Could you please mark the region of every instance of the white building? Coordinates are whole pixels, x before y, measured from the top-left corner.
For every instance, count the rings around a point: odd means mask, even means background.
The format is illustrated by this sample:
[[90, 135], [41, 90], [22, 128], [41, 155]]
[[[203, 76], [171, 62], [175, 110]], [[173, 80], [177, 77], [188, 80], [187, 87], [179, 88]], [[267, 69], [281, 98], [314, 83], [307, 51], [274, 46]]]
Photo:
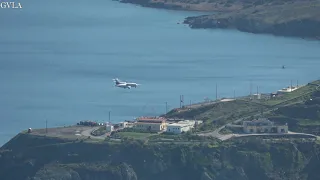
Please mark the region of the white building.
[[106, 130], [107, 132], [111, 132], [114, 131], [114, 126], [109, 124], [106, 125]]
[[119, 128], [127, 128], [128, 126], [128, 122], [120, 122], [119, 124]]
[[253, 94], [252, 97], [252, 99], [256, 99], [257, 100], [261, 99], [261, 94]]
[[299, 86], [293, 87], [295, 86], [290, 86], [286, 88], [284, 88], [282, 89], [277, 91], [278, 94], [280, 94], [292, 92], [300, 88], [301, 87], [303, 86]]
[[243, 129], [245, 133], [288, 133], [288, 126], [287, 124], [283, 125], [275, 125], [274, 122], [272, 122], [269, 120], [265, 118], [259, 118], [258, 120], [250, 121], [243, 121]]
[[167, 132], [171, 133], [180, 134], [180, 133], [189, 131], [193, 128], [196, 123], [202, 123], [197, 121], [184, 120], [186, 121], [181, 121], [177, 123], [168, 124], [167, 127]]

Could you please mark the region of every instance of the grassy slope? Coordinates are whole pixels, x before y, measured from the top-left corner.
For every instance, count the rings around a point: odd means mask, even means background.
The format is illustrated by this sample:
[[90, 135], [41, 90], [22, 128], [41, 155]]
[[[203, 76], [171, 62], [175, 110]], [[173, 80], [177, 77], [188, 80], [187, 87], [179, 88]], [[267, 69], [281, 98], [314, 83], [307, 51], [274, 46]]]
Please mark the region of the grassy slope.
[[228, 123], [241, 117], [257, 114], [263, 110], [264, 113], [269, 110], [303, 102], [311, 97], [313, 93], [317, 90], [317, 86], [320, 85], [320, 80], [316, 80], [302, 87], [295, 91], [286, 94], [280, 97], [267, 100], [257, 100], [253, 101], [249, 100], [239, 100], [227, 102], [222, 102], [212, 105], [202, 106], [188, 110], [189, 109], [175, 109], [171, 111], [167, 114], [167, 117], [172, 118], [179, 118], [194, 119], [194, 117], [197, 119], [204, 119], [204, 125], [202, 125], [202, 130], [214, 129], [220, 126]]
[[320, 135], [320, 91], [317, 91], [312, 94], [310, 99], [305, 101], [301, 103], [290, 105], [291, 106], [281, 107], [270, 115], [270, 118], [276, 122], [288, 123], [290, 129], [293, 131], [309, 133]]
[[214, 129], [239, 118], [245, 116], [261, 111], [261, 109], [265, 109], [266, 107], [265, 105], [241, 100], [234, 100], [236, 101], [225, 102], [221, 102], [211, 105], [203, 106], [198, 108], [194, 108], [189, 110], [176, 110], [170, 111], [166, 116], [170, 118], [174, 118], [197, 119], [204, 120], [204, 124], [201, 126], [201, 130], [205, 130]]

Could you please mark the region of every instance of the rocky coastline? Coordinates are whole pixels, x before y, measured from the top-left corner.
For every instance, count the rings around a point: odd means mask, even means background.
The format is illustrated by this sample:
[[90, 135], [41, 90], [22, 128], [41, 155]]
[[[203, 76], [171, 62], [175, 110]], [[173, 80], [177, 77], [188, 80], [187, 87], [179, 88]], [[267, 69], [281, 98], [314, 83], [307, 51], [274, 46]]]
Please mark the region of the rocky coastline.
[[305, 0], [307, 1], [295, 0], [279, 1], [271, 0], [265, 1], [251, 0], [246, 1], [234, 0], [208, 0], [210, 1], [202, 0], [171, 0], [122, 0], [119, 2], [137, 4], [146, 7], [159, 8], [177, 10], [212, 12], [212, 15], [205, 15], [192, 17], [188, 17], [184, 20], [184, 24], [188, 24], [192, 28], [223, 29], [235, 29], [244, 32], [259, 34], [270, 34], [278, 36], [296, 37], [310, 39], [316, 39], [320, 40], [320, 0]]

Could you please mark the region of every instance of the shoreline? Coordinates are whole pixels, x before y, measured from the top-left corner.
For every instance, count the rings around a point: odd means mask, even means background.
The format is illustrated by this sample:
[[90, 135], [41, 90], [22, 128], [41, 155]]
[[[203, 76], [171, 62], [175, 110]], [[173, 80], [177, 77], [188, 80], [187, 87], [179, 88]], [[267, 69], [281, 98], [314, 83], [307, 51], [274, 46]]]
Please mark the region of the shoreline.
[[[48, 137], [69, 140], [80, 139], [88, 139], [92, 141], [99, 140], [103, 140], [107, 137], [105, 135], [99, 136], [94, 136], [90, 133], [95, 130], [102, 126], [86, 126], [73, 124], [75, 125], [71, 125], [62, 127], [50, 127], [46, 129], [45, 128], [33, 129], [32, 133], [28, 133], [26, 129], [16, 135], [23, 134], [27, 134], [44, 137]], [[231, 102], [237, 100], [246, 100], [250, 99], [254, 95], [248, 95], [246, 96], [242, 96], [231, 98], [224, 98], [209, 102], [200, 102], [191, 104], [191, 106], [187, 105], [181, 108], [174, 108], [170, 110], [167, 114], [159, 115], [159, 117], [164, 117], [168, 119], [173, 119], [167, 116], [167, 115], [178, 111], [182, 112], [182, 113], [189, 109], [194, 109], [201, 108], [212, 105], [217, 103], [226, 102]], [[315, 80], [307, 83], [308, 84], [300, 85], [296, 90], [304, 87], [308, 85], [317, 86], [316, 89], [318, 92], [320, 85], [320, 80]], [[286, 99], [278, 104], [272, 104], [267, 106], [277, 106], [282, 103], [286, 101], [290, 101], [294, 99]], [[3, 147], [14, 138], [14, 136], [7, 142], [2, 145]], [[265, 94], [271, 94], [270, 92]], [[179, 120], [185, 120], [184, 118]], [[305, 95], [307, 94], [302, 94]]]
[[211, 15], [204, 15], [192, 16], [186, 17], [181, 24], [186, 24], [193, 29], [231, 29], [254, 34], [266, 34], [283, 37], [301, 38], [307, 40], [320, 40], [320, 2], [315, 0], [306, 1], [298, 0], [291, 0], [291, 2], [278, 2], [254, 5], [250, 4], [246, 4], [241, 1], [235, 0], [231, 5], [229, 1], [223, 0], [218, 3], [214, 0], [210, 1], [194, 0], [195, 1], [175, 0], [170, 1], [166, 0], [116, 0], [121, 3], [128, 3], [138, 5], [142, 7], [180, 11], [202, 12], [207, 14], [211, 12]]

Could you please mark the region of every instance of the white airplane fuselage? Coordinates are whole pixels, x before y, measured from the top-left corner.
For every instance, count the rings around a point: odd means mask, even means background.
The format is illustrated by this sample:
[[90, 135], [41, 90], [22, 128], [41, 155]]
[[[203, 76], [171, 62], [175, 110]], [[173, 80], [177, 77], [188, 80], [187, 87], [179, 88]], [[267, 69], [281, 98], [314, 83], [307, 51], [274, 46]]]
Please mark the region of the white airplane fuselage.
[[135, 87], [135, 88], [139, 85], [137, 83], [133, 83], [121, 82], [120, 80], [116, 78], [115, 80], [114, 78], [114, 80], [116, 84], [115, 86], [118, 87], [131, 89], [131, 87]]
[[131, 89], [131, 86], [129, 86], [126, 84], [117, 84], [114, 86], [118, 87], [126, 89], [126, 88]]

